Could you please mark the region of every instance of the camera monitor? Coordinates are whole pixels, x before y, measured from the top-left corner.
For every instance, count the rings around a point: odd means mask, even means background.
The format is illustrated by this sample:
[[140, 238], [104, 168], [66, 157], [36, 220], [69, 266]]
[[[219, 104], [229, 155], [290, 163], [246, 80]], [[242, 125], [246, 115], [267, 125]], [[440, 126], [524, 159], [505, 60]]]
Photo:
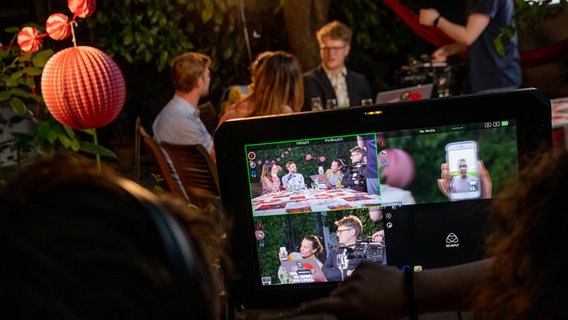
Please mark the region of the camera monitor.
[[[239, 119], [223, 123], [214, 134], [222, 201], [235, 224], [231, 233], [232, 257], [240, 277], [231, 289], [231, 295], [237, 305], [250, 309], [284, 308], [295, 307], [304, 301], [326, 296], [364, 260], [395, 266], [411, 265], [431, 268], [473, 261], [484, 257], [482, 240], [487, 231], [487, 207], [503, 187], [516, 182], [518, 173], [530, 152], [542, 146], [551, 148], [551, 123], [550, 100], [536, 89], [520, 89], [506, 92], [438, 98], [361, 107]], [[328, 183], [324, 189], [309, 177], [321, 174], [321, 166]], [[335, 222], [345, 218], [362, 221], [360, 233], [357, 224], [336, 226]], [[442, 164], [446, 165], [451, 177], [439, 185]], [[492, 189], [489, 195], [484, 169], [489, 173]], [[314, 249], [319, 242], [322, 253]]]

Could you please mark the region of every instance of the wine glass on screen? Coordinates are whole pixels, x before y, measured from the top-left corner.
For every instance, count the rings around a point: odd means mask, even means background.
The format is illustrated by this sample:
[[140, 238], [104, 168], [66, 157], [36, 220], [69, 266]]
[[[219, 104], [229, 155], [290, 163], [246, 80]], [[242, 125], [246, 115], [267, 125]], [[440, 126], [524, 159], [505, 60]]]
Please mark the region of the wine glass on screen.
[[344, 278], [344, 271], [347, 269], [348, 265], [347, 255], [345, 253], [341, 253], [336, 255], [336, 260], [337, 268], [340, 270], [341, 274], [341, 279], [343, 282]]

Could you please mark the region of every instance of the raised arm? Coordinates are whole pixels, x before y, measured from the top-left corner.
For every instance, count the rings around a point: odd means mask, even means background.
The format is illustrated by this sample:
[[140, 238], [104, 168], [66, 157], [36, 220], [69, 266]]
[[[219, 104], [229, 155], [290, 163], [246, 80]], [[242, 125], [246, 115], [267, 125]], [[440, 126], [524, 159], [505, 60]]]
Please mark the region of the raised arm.
[[491, 19], [489, 15], [482, 13], [473, 13], [469, 15], [465, 26], [454, 23], [442, 16], [440, 14], [436, 9], [421, 9], [419, 12], [419, 23], [426, 26], [435, 26], [455, 41], [462, 44], [469, 46], [477, 39], [487, 26]]

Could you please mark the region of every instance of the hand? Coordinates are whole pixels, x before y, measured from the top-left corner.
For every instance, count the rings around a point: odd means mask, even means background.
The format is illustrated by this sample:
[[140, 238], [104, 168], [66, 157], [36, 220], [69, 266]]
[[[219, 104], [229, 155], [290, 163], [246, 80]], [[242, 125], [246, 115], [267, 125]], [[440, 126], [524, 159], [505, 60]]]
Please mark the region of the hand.
[[331, 293], [329, 297], [307, 302], [300, 306], [300, 312], [309, 314], [318, 313], [330, 313], [335, 315], [339, 320], [346, 319], [377, 319], [377, 314], [382, 319], [398, 319], [404, 315], [407, 307], [406, 296], [403, 283], [404, 279], [403, 273], [395, 267], [389, 267], [374, 263], [364, 262], [336, 289]]
[[440, 16], [440, 13], [435, 9], [430, 9], [432, 8], [428, 9], [420, 9], [419, 12], [419, 22], [421, 25], [428, 26], [433, 26], [434, 24], [434, 20]]
[[372, 242], [377, 243], [382, 243], [385, 235], [385, 233], [384, 229], [376, 232], [372, 235]]
[[431, 57], [432, 57], [432, 63], [438, 63], [445, 62], [447, 61], [447, 57], [450, 55], [448, 51], [446, 46], [443, 46], [434, 51]]
[[[480, 182], [481, 194], [481, 198], [486, 199], [491, 198], [492, 194], [492, 184], [489, 173], [484, 164], [481, 160], [478, 160], [478, 169]], [[441, 168], [441, 177], [438, 181], [438, 185], [442, 193], [449, 199], [451, 199], [450, 192], [449, 184], [451, 177], [449, 171], [449, 167], [447, 163], [442, 163]]]

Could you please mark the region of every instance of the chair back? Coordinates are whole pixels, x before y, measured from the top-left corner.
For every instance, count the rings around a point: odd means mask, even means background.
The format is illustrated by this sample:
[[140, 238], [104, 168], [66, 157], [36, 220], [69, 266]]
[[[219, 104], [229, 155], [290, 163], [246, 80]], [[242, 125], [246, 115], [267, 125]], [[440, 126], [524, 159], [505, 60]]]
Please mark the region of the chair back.
[[156, 168], [161, 177], [163, 178], [167, 188], [170, 193], [186, 201], [187, 200], [181, 191], [173, 176], [166, 159], [159, 146], [158, 145], [144, 128], [143, 126], [137, 126], [139, 133], [140, 139], [145, 148], [146, 152], [152, 156], [156, 165]]
[[213, 104], [209, 101], [198, 105], [198, 107], [200, 114], [200, 118], [204, 124], [210, 134], [213, 135], [218, 123], [218, 117]]
[[160, 145], [172, 162], [182, 184], [183, 185], [191, 203], [201, 208], [207, 208], [209, 204], [215, 203], [220, 195], [220, 191], [218, 177], [217, 169], [209, 152], [201, 144], [193, 145], [182, 145], [169, 143], [162, 141]]

